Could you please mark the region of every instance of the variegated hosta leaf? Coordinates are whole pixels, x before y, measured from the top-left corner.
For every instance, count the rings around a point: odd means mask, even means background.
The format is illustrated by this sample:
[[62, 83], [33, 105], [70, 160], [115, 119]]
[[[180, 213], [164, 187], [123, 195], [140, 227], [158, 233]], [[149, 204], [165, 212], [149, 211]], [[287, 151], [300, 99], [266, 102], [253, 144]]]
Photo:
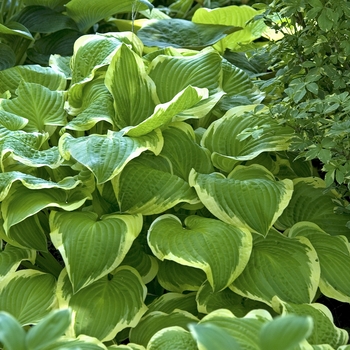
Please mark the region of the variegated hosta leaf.
[[21, 248], [13, 246], [9, 244], [6, 244], [5, 249], [0, 252], [0, 279], [9, 274], [14, 273], [22, 261], [29, 260], [33, 265], [35, 262], [36, 254], [34, 250], [26, 249]]
[[114, 114], [113, 99], [106, 87], [104, 83], [104, 79], [99, 78], [87, 83], [83, 88], [82, 105], [78, 109], [68, 108], [68, 113], [75, 116], [69, 123], [65, 125], [64, 130], [66, 129], [83, 131], [91, 129], [96, 124], [101, 121], [105, 121], [112, 125], [113, 125]]
[[27, 119], [29, 121], [23, 129], [28, 132], [44, 132], [47, 126], [62, 126], [66, 124], [66, 113], [64, 109], [64, 93], [61, 91], [53, 91], [39, 84], [31, 83], [21, 82], [16, 91], [18, 97], [10, 100], [2, 100], [0, 106], [0, 107], [4, 112], [20, 116]]
[[324, 231], [332, 235], [345, 235], [349, 240], [350, 236], [350, 229], [346, 225], [350, 218], [350, 214], [339, 214], [334, 211], [337, 206], [335, 202], [341, 196], [335, 191], [325, 191], [326, 187], [324, 181], [319, 178], [310, 177], [308, 178], [299, 178], [293, 180], [294, 186], [294, 190], [293, 195], [288, 206], [276, 223], [276, 228], [283, 230], [290, 228], [295, 224], [301, 221], [307, 221], [315, 223]]
[[105, 18], [107, 18], [118, 13], [122, 13], [142, 10], [146, 10], [150, 7], [141, 0], [118, 0], [117, 2], [113, 0], [106, 0], [97, 4], [95, 0], [72, 0], [66, 5], [67, 11], [68, 16], [72, 18], [78, 25], [81, 32], [85, 32], [92, 26], [96, 23]]
[[173, 261], [167, 260], [159, 261], [159, 270], [157, 276], [160, 285], [166, 290], [181, 293], [185, 291], [197, 291], [205, 280], [207, 278], [203, 270], [179, 264]]
[[136, 270], [127, 266], [120, 266], [113, 273], [103, 277], [74, 294], [65, 269], [62, 271], [58, 281], [58, 296], [61, 307], [71, 307], [75, 315], [75, 321], [68, 333], [72, 336], [83, 334], [97, 338], [103, 341], [108, 341], [114, 338], [117, 333], [126, 328], [136, 326], [147, 308], [144, 302], [146, 296], [147, 290]]
[[245, 227], [254, 232], [266, 236], [269, 230], [287, 206], [292, 195], [293, 189], [293, 184], [291, 180], [287, 179], [280, 181], [276, 181], [274, 176], [265, 168], [259, 165], [252, 165], [250, 166], [238, 166], [225, 178], [221, 173], [204, 174], [200, 174], [192, 170], [189, 176], [189, 182], [196, 190], [201, 201], [211, 213], [224, 222], [240, 227]]
[[78, 186], [81, 182], [72, 177], [67, 177], [57, 183], [52, 181], [46, 180], [27, 174], [16, 171], [8, 171], [10, 172], [0, 173], [0, 202], [4, 200], [8, 194], [12, 186], [16, 181], [20, 181], [23, 185], [29, 189], [57, 188], [68, 190], [72, 189]]
[[219, 292], [214, 292], [207, 280], [200, 288], [197, 293], [196, 299], [198, 311], [203, 314], [207, 314], [212, 312], [218, 309], [224, 308], [229, 310], [237, 317], [243, 317], [249, 312], [255, 309], [263, 309], [267, 310], [270, 314], [274, 313], [272, 309], [264, 303], [244, 297], [233, 292], [231, 289], [227, 288]]
[[57, 188], [34, 190], [29, 189], [21, 185], [13, 186], [7, 197], [3, 200], [1, 208], [2, 214], [5, 220], [3, 226], [6, 234], [12, 226], [37, 213], [43, 209], [49, 207], [56, 207], [61, 208], [67, 211], [72, 211], [80, 207], [87, 199], [92, 199], [90, 189], [80, 186], [67, 191]]
[[169, 172], [169, 164], [163, 157], [153, 157], [148, 155], [144, 157], [140, 156], [129, 163], [120, 174], [112, 179], [112, 185], [118, 201], [121, 212], [125, 212], [131, 214], [140, 213], [144, 215], [151, 215], [161, 213], [173, 207], [177, 204], [183, 202], [194, 204], [199, 202], [198, 198], [194, 190], [185, 181]]
[[4, 70], [0, 71], [0, 95], [9, 90], [12, 96], [14, 95], [21, 81], [38, 84], [51, 90], [64, 90], [66, 86], [66, 80], [65, 75], [61, 73], [56, 71], [49, 67], [42, 67], [38, 65], [20, 65]]
[[171, 293], [171, 292], [162, 295], [158, 298], [153, 301], [149, 306], [148, 304], [148, 310], [146, 314], [156, 311], [159, 311], [170, 314], [172, 312], [176, 309], [180, 309], [181, 310], [186, 311], [194, 315], [198, 314], [197, 306], [196, 301], [196, 293], [194, 292], [185, 294], [177, 293]]
[[159, 55], [152, 61], [149, 70], [149, 75], [155, 83], [157, 87], [157, 92], [160, 102], [164, 103], [171, 100], [176, 95], [190, 85], [200, 88], [208, 88], [210, 96], [219, 89], [221, 74], [221, 66], [222, 58], [216, 51], [210, 48], [201, 51], [195, 55], [185, 56], [180, 55], [175, 56], [165, 55]]
[[191, 324], [189, 327], [192, 335], [196, 340], [199, 347], [195, 349], [205, 350], [212, 349], [223, 349], [238, 350], [242, 350], [242, 349], [234, 338], [228, 333], [223, 329], [213, 324], [206, 323], [208, 324]]
[[271, 299], [276, 295], [282, 299], [289, 302], [300, 303], [310, 303], [316, 295], [320, 276], [320, 269], [318, 257], [315, 250], [309, 241], [303, 237], [293, 238], [288, 238], [273, 230], [272, 229], [265, 238], [258, 236], [254, 241], [252, 252], [249, 262], [243, 272], [233, 283], [230, 287], [234, 292], [251, 299], [261, 301], [271, 306]]
[[239, 229], [217, 220], [196, 216], [190, 216], [185, 219], [184, 223], [184, 227], [179, 219], [175, 215], [166, 214], [157, 218], [152, 224], [148, 233], [148, 243], [154, 255], [161, 260], [165, 259], [174, 261], [183, 265], [198, 268], [205, 272], [208, 280], [214, 291], [219, 291], [227, 287], [238, 277], [245, 267], [249, 259], [252, 246], [252, 240], [250, 232], [246, 229]]
[[92, 171], [97, 180], [98, 185], [106, 182], [119, 174], [130, 160], [138, 156], [144, 151], [149, 150], [158, 155], [163, 145], [163, 139], [160, 131], [156, 131], [147, 135], [138, 138], [126, 137], [120, 132], [114, 132], [109, 130], [107, 135], [97, 135], [95, 134], [84, 137], [74, 138], [69, 134], [65, 134], [60, 138], [59, 145], [59, 149], [63, 157], [68, 160], [72, 157], [77, 161]]
[[140, 232], [142, 227], [142, 216], [137, 216], [112, 214], [104, 216], [99, 220], [97, 213], [84, 211], [71, 213], [63, 212], [51, 212], [50, 219], [51, 238], [54, 245], [60, 252], [65, 263], [66, 268], [75, 293], [111, 272], [121, 263], [132, 244], [134, 240]]
[[125, 265], [130, 266], [136, 269], [140, 275], [144, 284], [146, 284], [152, 281], [157, 274], [158, 270], [158, 263], [156, 258], [152, 255], [147, 254], [144, 250], [141, 243], [137, 240], [135, 240], [126, 255], [121, 264], [121, 265]]
[[192, 21], [196, 23], [230, 25], [238, 26], [244, 28], [241, 30], [230, 34], [218, 42], [214, 46], [219, 52], [223, 52], [227, 49], [234, 51], [236, 50], [240, 51], [240, 48], [245, 45], [250, 43], [256, 39], [262, 36], [262, 35], [266, 29], [266, 25], [262, 19], [256, 20], [252, 19], [264, 11], [258, 11], [247, 5], [239, 6], [232, 5], [214, 9], [200, 8], [193, 14]]
[[106, 73], [105, 83], [108, 89], [111, 93], [114, 99], [114, 106], [116, 113], [116, 123], [118, 127], [123, 128], [129, 126], [135, 126], [151, 116], [156, 106], [159, 102], [155, 85], [152, 79], [147, 75], [145, 66], [141, 57], [136, 54], [126, 45], [122, 44], [116, 51]]
[[131, 342], [135, 343], [140, 344], [146, 347], [153, 335], [157, 333], [160, 330], [169, 327], [177, 326], [188, 330], [188, 323], [196, 323], [200, 320], [188, 312], [181, 310], [176, 310], [169, 314], [163, 312], [157, 311], [148, 314], [144, 317], [140, 321], [135, 328], [131, 329], [129, 338]]
[[56, 297], [55, 293], [56, 287], [56, 281], [54, 276], [34, 270], [27, 269], [7, 274], [0, 282], [0, 310], [8, 312], [16, 318], [22, 325], [35, 324], [50, 312], [56, 305]]
[[206, 325], [211, 324], [218, 327], [224, 331], [236, 341], [242, 349], [260, 350], [259, 333], [264, 324], [272, 320], [271, 314], [264, 310], [254, 310], [250, 312], [243, 318], [238, 318], [231, 313], [231, 311], [224, 309], [219, 309], [202, 318], [198, 325]]
[[321, 292], [327, 296], [341, 301], [350, 303], [350, 270], [343, 267], [350, 266], [350, 250], [349, 243], [346, 237], [338, 235], [339, 236], [331, 236], [318, 227], [317, 225], [309, 222], [299, 222], [292, 227], [288, 232], [289, 237], [304, 236], [309, 240], [315, 249], [319, 258], [321, 273], [320, 283], [319, 287]]
[[96, 338], [83, 335], [81, 335], [76, 338], [72, 338], [63, 336], [59, 340], [47, 347], [41, 350], [60, 350], [65, 349], [69, 350], [70, 349], [75, 350], [79, 349], [80, 350], [107, 350], [107, 348], [101, 341]]
[[349, 338], [349, 334], [346, 330], [336, 327], [333, 322], [333, 318], [331, 312], [325, 305], [317, 303], [309, 304], [296, 304], [283, 301], [277, 297], [273, 298], [272, 305], [275, 311], [283, 315], [293, 314], [303, 316], [312, 316], [314, 326], [311, 335], [306, 339], [311, 345], [328, 344], [336, 349], [340, 346], [347, 344]]
[[201, 173], [210, 173], [214, 171], [210, 158], [210, 153], [205, 149], [198, 145], [195, 140], [195, 135], [191, 126], [188, 124], [182, 122], [178, 122], [172, 124], [162, 132], [164, 139], [164, 145], [160, 154], [162, 156], [168, 159], [172, 166], [173, 173], [186, 181], [188, 180], [188, 176], [192, 168]]
[[203, 136], [201, 144], [212, 152], [213, 165], [226, 172], [230, 172], [235, 166], [241, 162], [253, 159], [263, 152], [270, 151], [279, 151], [288, 150], [293, 132], [292, 128], [280, 126], [268, 113], [267, 108], [262, 109], [258, 112], [254, 112], [256, 105], [249, 105], [231, 108], [223, 117], [211, 124]]
[[198, 350], [196, 342], [193, 338], [190, 332], [181, 327], [177, 326], [171, 326], [173, 327], [168, 327], [160, 330], [152, 336], [148, 343], [147, 350], [168, 350], [179, 349], [194, 350]]
[[124, 128], [123, 130], [124, 134], [131, 136], [140, 136], [148, 134], [151, 131], [164, 126], [171, 122], [174, 117], [179, 113], [192, 107], [202, 100], [208, 97], [208, 90], [205, 88], [201, 89], [191, 86], [187, 86], [184, 90], [180, 91], [173, 99], [168, 102], [160, 104], [156, 106], [152, 115], [137, 125]]

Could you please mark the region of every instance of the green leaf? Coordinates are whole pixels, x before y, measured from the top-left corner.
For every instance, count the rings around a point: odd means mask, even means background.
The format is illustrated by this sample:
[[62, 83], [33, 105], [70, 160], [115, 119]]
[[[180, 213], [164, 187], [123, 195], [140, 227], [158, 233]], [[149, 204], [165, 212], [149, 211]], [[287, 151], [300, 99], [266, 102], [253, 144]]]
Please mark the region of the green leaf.
[[238, 163], [253, 159], [264, 152], [271, 151], [281, 151], [289, 149], [293, 131], [290, 127], [282, 127], [268, 114], [268, 110], [264, 108], [257, 113], [246, 115], [245, 112], [252, 112], [256, 106], [254, 105], [235, 107], [231, 109], [220, 119], [212, 123], [204, 134], [202, 139], [201, 144], [212, 152], [213, 165], [226, 172], [230, 172]]
[[[157, 93], [160, 101], [164, 103], [174, 98], [175, 95], [190, 85], [200, 88], [208, 88], [210, 96], [218, 91], [221, 77], [221, 66], [222, 58], [215, 50], [207, 48], [195, 54], [187, 55], [186, 56], [177, 51], [172, 54], [160, 54], [152, 60], [149, 69], [149, 75], [157, 86]], [[165, 74], [168, 79], [163, 79]]]
[[334, 202], [341, 196], [334, 190], [325, 192], [326, 187], [324, 181], [319, 178], [310, 177], [308, 178], [298, 178], [293, 180], [294, 186], [294, 190], [293, 195], [288, 206], [276, 223], [276, 228], [283, 230], [290, 228], [295, 224], [301, 221], [307, 221], [315, 223], [324, 231], [332, 235], [344, 235], [350, 238], [350, 232], [346, 225], [350, 218], [349, 214], [339, 214], [334, 211], [336, 205]]
[[8, 274], [0, 282], [0, 309], [13, 315], [22, 325], [35, 324], [50, 312], [56, 304], [56, 297], [55, 293], [56, 287], [56, 281], [54, 276], [37, 271], [28, 269], [26, 270], [22, 270]]
[[223, 52], [227, 49], [234, 51], [234, 50], [238, 50], [243, 46], [250, 43], [261, 36], [267, 28], [262, 19], [254, 21], [250, 21], [255, 17], [264, 11], [258, 11], [246, 5], [238, 6], [233, 5], [214, 9], [201, 8], [197, 9], [192, 18], [193, 22], [197, 23], [234, 26], [243, 28], [244, 29], [231, 34], [224, 38], [218, 43], [214, 47]]
[[[142, 227], [142, 216], [137, 216], [121, 215], [113, 214], [102, 216], [98, 221], [98, 217], [97, 213], [84, 211], [71, 213], [63, 212], [51, 212], [50, 217], [51, 240], [55, 246], [60, 252], [65, 263], [66, 268], [75, 293], [111, 272], [121, 263], [132, 244], [134, 240], [140, 232]], [[96, 257], [91, 260], [91, 256]]]
[[191, 126], [186, 123], [180, 122], [169, 124], [169, 127], [162, 131], [164, 139], [164, 145], [160, 154], [162, 156], [168, 159], [172, 166], [173, 174], [178, 176], [187, 181], [189, 173], [192, 168], [201, 173], [210, 173], [214, 171], [210, 158], [210, 153], [205, 149], [197, 144], [195, 140], [195, 134]]
[[65, 134], [60, 138], [59, 145], [59, 149], [63, 157], [68, 160], [72, 157], [77, 161], [89, 169], [95, 176], [98, 184], [104, 183], [118, 175], [131, 160], [137, 157], [144, 151], [149, 150], [157, 154], [161, 151], [163, 143], [161, 132], [156, 131], [144, 136], [136, 138], [124, 136], [122, 132], [115, 132], [108, 130], [107, 135], [98, 135], [94, 134], [84, 137], [74, 138], [69, 134]]
[[116, 113], [116, 123], [118, 127], [123, 128], [132, 125], [136, 125], [150, 117], [159, 101], [156, 92], [156, 88], [154, 83], [151, 78], [147, 75], [145, 66], [141, 58], [136, 54], [126, 45], [122, 44], [117, 50], [108, 68], [106, 75], [105, 84], [113, 96], [114, 100], [114, 106]]
[[0, 72], [0, 94], [2, 94], [6, 91], [9, 90], [12, 96], [16, 91], [22, 80], [25, 82], [38, 84], [51, 90], [64, 90], [66, 86], [66, 80], [65, 76], [61, 73], [49, 67], [42, 67], [38, 65], [20, 65]]
[[204, 99], [208, 98], [208, 91], [206, 88], [200, 89], [192, 86], [188, 86], [183, 90], [176, 95], [175, 95], [173, 99], [166, 103], [160, 104], [156, 106], [152, 115], [146, 119], [136, 126], [127, 127], [122, 130], [124, 134], [135, 137], [145, 135], [156, 129], [166, 125], [178, 114], [194, 106], [199, 102]]
[[171, 350], [175, 348], [179, 348], [189, 350], [198, 350], [196, 343], [192, 337], [190, 333], [181, 327], [175, 326], [171, 326], [173, 327], [168, 327], [161, 330], [154, 334], [148, 343], [147, 350]]
[[[347, 238], [339, 235], [335, 236], [330, 236], [315, 224], [308, 222], [299, 222], [292, 227], [288, 232], [289, 237], [301, 236], [306, 237], [311, 243], [315, 249], [319, 258], [321, 271], [321, 276], [319, 288], [322, 293], [327, 296], [344, 302], [350, 302], [350, 276], [348, 270], [342, 267], [350, 265], [350, 250]], [[338, 271], [342, 271], [341, 275]]]
[[64, 29], [71, 29], [78, 30], [77, 26], [73, 20], [67, 16], [61, 13], [55, 11], [47, 7], [41, 6], [25, 6], [13, 19], [18, 22], [25, 26], [30, 32], [45, 33], [50, 33], [58, 31]]
[[121, 211], [132, 214], [139, 213], [146, 215], [158, 214], [163, 212], [179, 203], [184, 202], [192, 204], [198, 204], [198, 199], [194, 190], [183, 180], [177, 176], [170, 173], [168, 163], [164, 158], [146, 155], [145, 157], [140, 156], [129, 163], [120, 174], [112, 179], [113, 188]]
[[[214, 291], [218, 291], [227, 287], [238, 277], [245, 267], [249, 259], [252, 245], [252, 239], [249, 231], [245, 229], [239, 229], [218, 220], [210, 219], [197, 216], [188, 216], [184, 222], [184, 227], [178, 218], [168, 213], [157, 218], [152, 224], [148, 233], [148, 243], [154, 255], [161, 260], [165, 259], [174, 261], [183, 265], [198, 268], [204, 271]], [[222, 260], [222, 256], [227, 257]]]
[[81, 350], [107, 350], [107, 348], [102, 342], [95, 338], [84, 335], [81, 335], [76, 338], [64, 337], [61, 338], [53, 344], [50, 345], [44, 349], [42, 350], [60, 350], [64, 349]]
[[145, 24], [137, 33], [138, 37], [140, 38], [145, 46], [156, 47], [162, 48], [167, 47], [184, 48], [198, 50], [208, 46], [213, 45], [228, 35], [241, 29], [236, 27], [211, 24], [198, 24], [187, 20], [170, 18], [172, 19], [168, 19], [152, 20]]
[[293, 350], [297, 345], [311, 334], [313, 326], [313, 319], [309, 316], [301, 316], [287, 315], [285, 316], [276, 318], [262, 327], [260, 334], [260, 338], [261, 350], [269, 350], [273, 349], [286, 350]]
[[[0, 106], [5, 112], [14, 114], [27, 119], [29, 121], [24, 128], [25, 131], [32, 132], [42, 132], [46, 131], [46, 126], [61, 126], [66, 124], [66, 113], [64, 109], [64, 96], [63, 92], [56, 91], [52, 91], [47, 88], [35, 83], [20, 83], [20, 84], [16, 91], [18, 97], [10, 100], [3, 100]], [[22, 106], [26, 106], [25, 110]]]
[[144, 10], [149, 8], [149, 2], [138, 0], [120, 0], [116, 2], [113, 0], [107, 0], [101, 1], [97, 3], [95, 0], [70, 0], [66, 6], [68, 16], [72, 18], [78, 25], [81, 32], [85, 32], [93, 25], [103, 19], [115, 14], [135, 11]]
[[201, 321], [197, 324], [204, 326], [206, 325], [219, 327], [225, 334], [225, 338], [228, 342], [228, 337], [235, 340], [242, 349], [260, 350], [259, 345], [259, 334], [260, 330], [264, 324], [272, 319], [271, 315], [266, 310], [254, 310], [242, 318], [236, 318], [229, 310], [221, 309], [213, 312], [201, 319]]
[[0, 252], [0, 279], [8, 274], [10, 274], [16, 271], [22, 261], [27, 260], [34, 264], [36, 256], [36, 254], [34, 250], [19, 248], [9, 244], [6, 244], [5, 249]]
[[169, 260], [164, 260], [163, 262], [159, 260], [159, 270], [157, 276], [157, 278], [161, 286], [167, 290], [170, 291], [181, 293], [185, 291], [197, 291], [206, 279], [206, 276], [203, 270], [179, 264]]
[[318, 18], [317, 22], [321, 30], [328, 32], [333, 26], [333, 22], [331, 18], [330, 13], [332, 14], [333, 10], [328, 8], [324, 7], [321, 12], [321, 13]]
[[180, 327], [183, 329], [188, 330], [188, 324], [199, 321], [196, 317], [189, 313], [185, 311], [181, 310], [176, 310], [169, 314], [158, 311], [153, 312], [148, 314], [144, 317], [140, 321], [135, 328], [131, 329], [129, 338], [131, 342], [135, 343], [140, 344], [146, 347], [150, 340], [158, 331], [166, 328], [175, 326]]
[[287, 179], [280, 181], [276, 181], [273, 175], [265, 168], [259, 165], [253, 165], [249, 166], [238, 166], [225, 178], [221, 173], [204, 174], [200, 174], [192, 170], [189, 176], [189, 182], [196, 190], [201, 201], [208, 209], [213, 214], [221, 220], [229, 224], [240, 227], [245, 227], [254, 232], [266, 236], [269, 230], [287, 206], [292, 195], [293, 188], [291, 180]]
[[271, 306], [272, 298], [276, 295], [280, 298], [289, 302], [300, 303], [310, 303], [316, 295], [320, 276], [320, 269], [318, 257], [315, 250], [308, 240], [303, 237], [293, 238], [288, 238], [284, 236], [276, 231], [271, 230], [265, 238], [261, 237], [257, 237], [254, 241], [252, 252], [248, 264], [241, 275], [234, 281], [230, 288], [236, 293], [254, 300], [261, 301]]
[[223, 329], [213, 324], [206, 323], [204, 324], [190, 324], [189, 326], [191, 333], [196, 340], [199, 348], [205, 350], [225, 349], [238, 350], [242, 349], [239, 345], [234, 338], [233, 338]]
[[[9, 46], [3, 43], [0, 43], [0, 77], [1, 75], [1, 71], [13, 67], [16, 63], [16, 55], [12, 48]], [[0, 82], [0, 88], [2, 84]]]
[[348, 343], [349, 335], [346, 330], [338, 328], [334, 324], [332, 315], [329, 309], [322, 304], [315, 303], [311, 304], [298, 304], [288, 303], [283, 301], [275, 296], [272, 305], [276, 312], [281, 313], [284, 315], [292, 314], [300, 316], [312, 316], [314, 326], [311, 334], [306, 340], [312, 345], [323, 344], [327, 344], [336, 349], [340, 346]]
[[26, 346], [25, 341], [26, 334], [18, 321], [13, 316], [6, 312], [2, 311], [0, 313], [0, 342], [5, 346], [7, 350], [26, 350]]
[[[36, 190], [32, 190], [22, 186], [16, 186], [11, 189], [9, 194], [2, 203], [2, 214], [5, 219], [3, 227], [6, 233], [8, 232], [11, 227], [29, 217], [48, 207], [57, 207], [69, 211], [79, 208], [87, 199], [91, 199], [90, 189], [79, 186], [72, 190], [66, 191], [61, 189], [53, 188]], [[22, 203], [27, 203], [24, 207]]]
[[33, 41], [34, 39], [32, 35], [28, 29], [23, 25], [22, 24], [17, 22], [11, 21], [6, 24], [6, 26], [2, 24], [0, 24], [0, 33], [2, 34], [19, 36], [26, 39]]
[[29, 329], [26, 338], [26, 343], [28, 350], [44, 350], [48, 346], [53, 344], [67, 329], [71, 322], [71, 310], [67, 309], [57, 310], [53, 311], [44, 318], [35, 326]]
[[[62, 306], [70, 306], [75, 314], [75, 323], [69, 333], [73, 335], [85, 334], [99, 339], [104, 342], [113, 339], [118, 332], [128, 327], [134, 327], [138, 324], [141, 317], [147, 309], [144, 303], [147, 291], [146, 287], [142, 282], [140, 277], [137, 272], [133, 268], [125, 266], [121, 266], [108, 276], [103, 277], [72, 295], [72, 288], [66, 275], [65, 269], [61, 274], [58, 283], [58, 296]], [[88, 309], [85, 305], [89, 305]]]

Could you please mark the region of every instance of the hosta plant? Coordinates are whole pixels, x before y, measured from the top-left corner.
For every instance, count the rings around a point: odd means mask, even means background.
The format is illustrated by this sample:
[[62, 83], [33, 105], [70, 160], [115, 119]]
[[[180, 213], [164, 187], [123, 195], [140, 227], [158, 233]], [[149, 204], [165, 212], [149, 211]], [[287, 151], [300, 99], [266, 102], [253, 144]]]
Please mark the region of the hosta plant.
[[[345, 268], [350, 262], [348, 215], [333, 210], [341, 195], [335, 191], [325, 191], [326, 183], [316, 175], [311, 163], [298, 160], [288, 151], [294, 134], [292, 128], [280, 124], [270, 116], [271, 106], [264, 104], [266, 95], [251, 76], [224, 58], [210, 41], [200, 47], [148, 46], [132, 31], [81, 35], [75, 43], [72, 58], [51, 55], [50, 67], [19, 65], [0, 72], [0, 163], [1, 237], [0, 268], [0, 341], [5, 349], [173, 349], [177, 347], [187, 349], [346, 349], [348, 333], [334, 324], [331, 311], [317, 300], [321, 294], [345, 303], [350, 299], [350, 276]], [[78, 15], [78, 0], [71, 0], [65, 9], [83, 31], [102, 18], [98, 10], [92, 19], [83, 11]]]

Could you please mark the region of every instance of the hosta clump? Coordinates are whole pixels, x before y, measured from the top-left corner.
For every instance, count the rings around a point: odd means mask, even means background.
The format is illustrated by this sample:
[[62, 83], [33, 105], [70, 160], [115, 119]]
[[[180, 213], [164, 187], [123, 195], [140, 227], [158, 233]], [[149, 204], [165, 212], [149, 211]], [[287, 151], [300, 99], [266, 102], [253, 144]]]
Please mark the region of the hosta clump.
[[[248, 75], [224, 59], [215, 49], [208, 47], [198, 51], [168, 47], [144, 54], [144, 44], [135, 34], [118, 32], [83, 36], [75, 43], [69, 71], [60, 69], [61, 58], [55, 57], [50, 68], [41, 69], [37, 66], [17, 67], [1, 72], [3, 98], [0, 102], [1, 161], [0, 190], [2, 223], [0, 237], [6, 243], [0, 255], [0, 316], [0, 340], [6, 349], [54, 349], [79, 347], [85, 349], [172, 349], [178, 345], [189, 349], [214, 348], [251, 349], [304, 349], [325, 344], [337, 348], [347, 344], [348, 334], [333, 324], [329, 310], [316, 302], [318, 288], [325, 295], [346, 302], [350, 294], [348, 279], [335, 278], [332, 272], [349, 263], [348, 230], [342, 216], [334, 213], [332, 203], [340, 197], [336, 191], [324, 194], [325, 184], [321, 179], [314, 179], [311, 164], [294, 163], [288, 150], [293, 133], [291, 128], [280, 125], [269, 117], [270, 107], [261, 105], [264, 95]], [[246, 103], [238, 106], [233, 97], [246, 94]], [[57, 322], [59, 331], [54, 332], [49, 324]], [[46, 335], [38, 345], [40, 334], [52, 334], [50, 341]], [[276, 335], [286, 331], [282, 344]], [[46, 109], [49, 102], [56, 107], [53, 111]], [[335, 249], [325, 254], [328, 243]], [[22, 101], [28, 97], [28, 110]], [[338, 231], [328, 223], [336, 223]]]

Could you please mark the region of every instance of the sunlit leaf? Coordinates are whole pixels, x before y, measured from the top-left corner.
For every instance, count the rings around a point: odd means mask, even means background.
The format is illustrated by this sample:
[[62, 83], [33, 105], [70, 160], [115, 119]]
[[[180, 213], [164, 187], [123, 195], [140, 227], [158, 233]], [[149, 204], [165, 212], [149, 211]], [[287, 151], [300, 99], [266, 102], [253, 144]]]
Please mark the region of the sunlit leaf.
[[[60, 252], [65, 263], [66, 268], [75, 293], [111, 272], [121, 263], [141, 229], [142, 225], [142, 220], [141, 216], [135, 216], [111, 214], [104, 216], [98, 220], [98, 216], [96, 213], [84, 211], [71, 213], [63, 212], [51, 212], [50, 217], [51, 238], [54, 245]], [[96, 257], [91, 260], [91, 256]]]

